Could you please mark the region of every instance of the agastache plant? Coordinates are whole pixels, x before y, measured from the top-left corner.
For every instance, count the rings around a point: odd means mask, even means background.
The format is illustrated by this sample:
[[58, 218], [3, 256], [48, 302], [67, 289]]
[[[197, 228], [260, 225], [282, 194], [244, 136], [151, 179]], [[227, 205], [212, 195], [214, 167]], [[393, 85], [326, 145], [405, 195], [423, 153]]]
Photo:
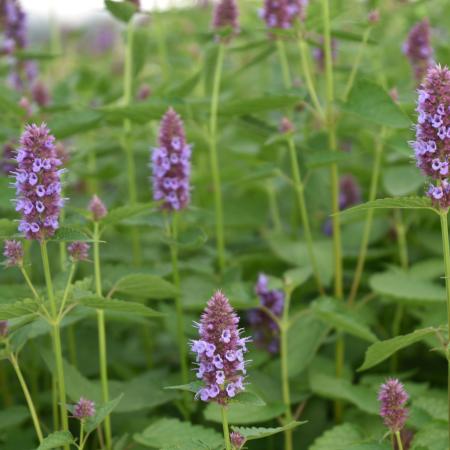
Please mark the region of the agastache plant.
[[378, 399], [380, 403], [380, 415], [383, 419], [385, 425], [393, 436], [395, 436], [399, 449], [403, 449], [400, 433], [406, 422], [408, 415], [408, 409], [405, 407], [409, 397], [404, 388], [403, 384], [397, 379], [388, 379], [385, 383], [381, 385], [378, 395]]
[[231, 450], [226, 410], [229, 403], [236, 395], [245, 390], [244, 380], [246, 373], [246, 364], [245, 355], [249, 338], [242, 336], [243, 330], [239, 328], [239, 318], [226, 297], [221, 291], [217, 291], [208, 302], [207, 306], [204, 311], [198, 324], [199, 339], [191, 342], [191, 350], [196, 354], [197, 378], [203, 381], [203, 385], [195, 396], [205, 402], [216, 402], [222, 407], [224, 435], [227, 446], [227, 450]]
[[253, 309], [248, 312], [248, 321], [253, 330], [253, 338], [257, 346], [266, 349], [269, 353], [276, 354], [279, 350], [280, 332], [278, 323], [273, 320], [272, 315], [278, 318], [281, 318], [284, 306], [284, 293], [282, 290], [270, 289], [268, 285], [268, 279], [266, 275], [261, 273], [255, 286], [255, 293], [258, 295], [262, 309]]
[[403, 45], [403, 51], [409, 60], [417, 83], [421, 82], [426, 74], [428, 69], [433, 64], [433, 49], [431, 45], [430, 24], [428, 19], [424, 19], [416, 24], [410, 31], [406, 40]]
[[[229, 41], [232, 35], [239, 33], [239, 22], [238, 20], [239, 12], [236, 0], [220, 0], [220, 2], [216, 5], [214, 10], [212, 22], [212, 26], [215, 31], [219, 33], [222, 31], [229, 31], [228, 35], [223, 37], [224, 41]], [[219, 41], [221, 39], [218, 35]]]

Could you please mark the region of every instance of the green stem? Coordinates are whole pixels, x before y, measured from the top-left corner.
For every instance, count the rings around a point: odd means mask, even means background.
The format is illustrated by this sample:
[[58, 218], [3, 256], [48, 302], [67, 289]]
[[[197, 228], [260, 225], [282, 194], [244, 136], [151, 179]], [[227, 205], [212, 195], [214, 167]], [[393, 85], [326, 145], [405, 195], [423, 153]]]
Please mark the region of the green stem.
[[310, 65], [309, 60], [309, 53], [308, 46], [304, 38], [300, 35], [298, 42], [303, 76], [305, 80], [307, 89], [312, 102], [315, 109], [320, 118], [324, 120], [325, 115], [319, 100], [314, 84]]
[[290, 88], [292, 86], [292, 82], [290, 73], [288, 60], [285, 46], [283, 40], [277, 38], [276, 43], [278, 52], [281, 66], [282, 70], [283, 82], [286, 89]]
[[[128, 193], [130, 205], [135, 205], [137, 202], [136, 175], [136, 170], [132, 145], [131, 140], [131, 120], [125, 119], [123, 123], [123, 129], [122, 144], [125, 153], [127, 165]], [[127, 35], [125, 61], [124, 71], [123, 102], [124, 106], [128, 106], [132, 102], [133, 79], [133, 55], [134, 29], [133, 22], [131, 19], [127, 26]], [[131, 231], [133, 258], [133, 262], [135, 266], [140, 266], [142, 261], [139, 230], [138, 228], [132, 226]]]
[[[290, 423], [292, 421], [291, 400], [290, 394], [288, 361], [289, 357], [288, 352], [288, 341], [289, 319], [289, 309], [291, 296], [291, 292], [286, 292], [285, 304], [284, 306], [280, 329], [280, 346], [282, 387], [283, 401], [285, 408], [285, 415], [286, 423]], [[285, 450], [293, 450], [292, 430], [287, 430], [284, 432], [285, 436]]]
[[70, 324], [67, 328], [67, 337], [70, 361], [72, 366], [77, 367], [77, 347], [75, 330], [75, 326]]
[[[446, 210], [440, 212], [440, 218], [443, 250], [445, 270], [445, 280], [447, 299], [447, 322], [449, 329], [449, 335], [450, 333], [450, 250], [449, 241], [448, 224], [447, 215], [448, 211]], [[448, 425], [449, 439], [450, 442], [450, 359], [447, 353], [448, 365], [448, 409], [449, 421]]]
[[[369, 209], [366, 216], [360, 248], [356, 268], [348, 300], [349, 306], [354, 303], [360, 284], [361, 278], [364, 268], [367, 252], [369, 240], [372, 228], [374, 209]], [[376, 143], [374, 164], [373, 165], [371, 182], [369, 196], [369, 201], [375, 200], [377, 192], [380, 172], [383, 149], [383, 139], [385, 134], [385, 130], [383, 127], [380, 137]]]
[[[178, 264], [178, 250], [177, 246], [178, 232], [178, 215], [175, 211], [172, 215], [172, 224], [168, 220], [167, 227], [167, 231], [171, 241], [170, 248], [173, 277], [173, 282], [177, 291], [175, 298], [175, 303], [177, 326], [177, 337], [181, 371], [183, 384], [187, 384], [189, 381], [189, 374], [187, 360], [187, 342], [185, 334], [184, 325], [185, 322], [181, 294], [180, 278]], [[185, 396], [186, 403], [190, 397]]]
[[56, 376], [53, 373], [51, 376], [52, 402], [52, 407], [53, 425], [53, 429], [58, 431], [59, 427], [59, 421], [58, 400], [58, 388]]
[[[107, 364], [107, 359], [106, 336], [104, 310], [97, 310], [98, 341], [99, 349], [99, 359], [102, 396], [103, 402], [106, 403], [109, 401], [109, 390]], [[99, 253], [100, 238], [99, 223], [94, 221], [94, 232], [93, 236], [94, 244], [94, 258], [95, 286], [97, 296], [102, 297], [101, 269], [100, 262], [100, 251]], [[110, 417], [109, 415], [105, 418], [104, 425], [106, 446], [107, 450], [111, 450], [112, 446], [112, 438]]]
[[314, 244], [310, 224], [309, 217], [304, 194], [304, 186], [302, 180], [297, 157], [294, 140], [292, 136], [289, 136], [287, 140], [289, 149], [291, 163], [291, 167], [295, 190], [301, 215], [301, 219], [303, 225], [307, 249], [315, 280], [319, 291], [322, 296], [325, 292], [321, 280], [319, 267], [316, 258], [314, 251]]
[[59, 313], [60, 319], [64, 313], [64, 309], [68, 298], [73, 279], [75, 274], [76, 268], [76, 262], [72, 263], [67, 282], [64, 292], [59, 311]]
[[361, 44], [359, 47], [357, 54], [354, 61], [348, 81], [345, 88], [343, 98], [342, 96], [344, 102], [347, 101], [350, 92], [353, 86], [362, 58], [365, 49], [372, 29], [371, 25], [365, 30]]
[[214, 74], [213, 89], [211, 99], [210, 122], [210, 156], [211, 170], [213, 179], [215, 207], [216, 235], [217, 250], [220, 275], [223, 275], [225, 268], [225, 246], [223, 210], [220, 172], [217, 147], [217, 119], [219, 100], [221, 77], [225, 51], [225, 44], [219, 43], [218, 52]]
[[[54, 292], [50, 268], [46, 241], [41, 241], [41, 251], [44, 273], [51, 310], [52, 322], [51, 321], [56, 371], [56, 378], [59, 395], [61, 422], [63, 431], [68, 431], [68, 417], [66, 407], [66, 394], [63, 361], [60, 328], [60, 323], [58, 315], [56, 300]], [[66, 445], [63, 447], [68, 450], [70, 446]]]
[[36, 300], [40, 301], [40, 298], [28, 274], [23, 266], [24, 265], [21, 265], [19, 266], [22, 274], [28, 286], [32, 292]]
[[28, 406], [32, 419], [35, 430], [40, 443], [42, 443], [43, 439], [43, 435], [40, 424], [37, 412], [31, 396], [27, 385], [22, 373], [18, 362], [16, 357], [13, 352], [10, 352], [9, 357], [11, 363], [14, 369], [20, 384]]
[[81, 420], [80, 422], [80, 426], [79, 443], [79, 447], [78, 445], [79, 450], [83, 450], [84, 448], [84, 439], [85, 441], [84, 432], [84, 420]]
[[230, 435], [228, 422], [227, 411], [227, 406], [222, 406], [221, 409], [222, 415], [222, 419], [223, 431], [225, 443], [226, 450], [232, 450], [230, 439]]
[[403, 446], [401, 438], [400, 431], [396, 431], [398, 432], [395, 432], [395, 436], [397, 441], [398, 446], [398, 450], [403, 450]]
[[269, 205], [271, 215], [274, 228], [276, 233], [282, 233], [283, 229], [282, 224], [280, 212], [277, 200], [276, 190], [273, 182], [269, 182], [267, 186]]

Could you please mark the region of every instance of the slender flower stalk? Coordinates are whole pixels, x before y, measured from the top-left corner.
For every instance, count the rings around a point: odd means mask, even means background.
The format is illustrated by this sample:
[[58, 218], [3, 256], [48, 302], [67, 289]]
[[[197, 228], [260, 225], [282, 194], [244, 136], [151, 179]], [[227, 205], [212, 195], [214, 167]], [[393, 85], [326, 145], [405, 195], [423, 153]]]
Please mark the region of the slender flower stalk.
[[[95, 288], [97, 297], [103, 297], [100, 259], [100, 238], [101, 238], [99, 221], [107, 215], [107, 209], [99, 197], [94, 196], [89, 205], [89, 209], [91, 213], [93, 222], [93, 243], [94, 265]], [[97, 317], [99, 355], [100, 373], [103, 403], [109, 402], [109, 392], [108, 371], [107, 358], [106, 335], [106, 328], [104, 311], [99, 309], [96, 311]], [[106, 446], [107, 450], [111, 450], [112, 446], [112, 435], [110, 417], [106, 416], [104, 424]]]

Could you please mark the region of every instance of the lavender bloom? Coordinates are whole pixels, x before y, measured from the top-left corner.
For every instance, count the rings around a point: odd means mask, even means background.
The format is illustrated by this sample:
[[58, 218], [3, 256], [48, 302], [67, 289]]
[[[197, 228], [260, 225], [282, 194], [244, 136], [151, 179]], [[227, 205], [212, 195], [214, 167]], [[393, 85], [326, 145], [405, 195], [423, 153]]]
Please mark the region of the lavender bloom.
[[161, 209], [169, 211], [175, 211], [183, 209], [187, 207], [190, 201], [190, 169], [191, 147], [186, 141], [183, 123], [180, 117], [171, 107], [166, 113], [161, 121], [159, 137], [159, 146], [153, 149], [151, 166], [153, 171], [153, 196], [155, 201], [162, 201]]
[[9, 326], [8, 321], [4, 320], [1, 320], [0, 323], [0, 337], [2, 337], [3, 338], [7, 336], [9, 330]]
[[93, 41], [92, 50], [94, 54], [102, 54], [112, 49], [115, 43], [116, 37], [116, 33], [114, 29], [109, 25], [105, 25], [100, 27], [100, 28], [95, 35]]
[[306, 9], [310, 0], [265, 0], [264, 7], [260, 10], [260, 15], [265, 21], [268, 28], [275, 28], [288, 29], [292, 27], [296, 19], [304, 21], [306, 17]]
[[74, 417], [80, 420], [84, 420], [85, 419], [94, 416], [95, 412], [96, 412], [95, 407], [95, 403], [92, 401], [81, 397], [77, 404], [75, 404], [73, 414]]
[[[215, 6], [212, 23], [212, 26], [215, 31], [220, 31], [227, 28], [231, 30], [233, 35], [239, 33], [239, 26], [238, 17], [239, 13], [237, 4], [235, 0], [220, 0], [220, 2]], [[231, 36], [230, 35], [225, 38], [225, 42], [229, 40]]]
[[246, 441], [245, 437], [240, 434], [241, 433], [235, 432], [234, 431], [230, 433], [230, 440], [233, 450], [241, 450]]
[[90, 247], [88, 243], [80, 241], [76, 241], [68, 245], [67, 249], [71, 258], [75, 261], [84, 261], [88, 260], [89, 254], [89, 249]]
[[63, 170], [58, 168], [62, 163], [57, 157], [54, 137], [44, 123], [39, 126], [33, 124], [27, 126], [21, 137], [16, 159], [18, 163], [18, 168], [13, 174], [16, 180], [13, 185], [16, 189], [16, 210], [23, 215], [17, 230], [25, 234], [27, 239], [42, 240], [52, 237], [59, 226], [59, 219], [60, 211], [65, 202], [61, 197], [61, 185], [60, 178]]
[[145, 83], [140, 86], [137, 94], [137, 98], [139, 101], [143, 101], [150, 97], [152, 93], [151, 87], [147, 84]]
[[385, 383], [381, 385], [378, 396], [378, 400], [380, 401], [380, 415], [384, 420], [384, 424], [393, 433], [400, 431], [404, 426], [408, 415], [408, 411], [405, 405], [409, 397], [404, 388], [403, 384], [397, 379], [388, 379]]
[[100, 198], [96, 195], [94, 195], [90, 202], [88, 206], [88, 208], [92, 215], [92, 219], [96, 222], [100, 221], [102, 219], [107, 215], [108, 211], [106, 207]]
[[416, 126], [416, 139], [412, 144], [415, 154], [417, 165], [425, 175], [431, 177], [434, 182], [430, 184], [427, 194], [432, 200], [434, 204], [444, 209], [448, 208], [450, 204], [449, 164], [450, 152], [450, 72], [447, 67], [436, 66], [430, 68], [418, 91], [418, 99], [416, 111], [418, 112], [418, 122]]
[[433, 55], [433, 50], [431, 46], [430, 29], [429, 19], [424, 19], [413, 27], [410, 31], [407, 39], [403, 45], [403, 52], [408, 58], [414, 72], [415, 78], [418, 83], [422, 81], [433, 61], [432, 59]]
[[368, 14], [368, 16], [367, 18], [369, 23], [373, 25], [378, 23], [380, 19], [380, 11], [377, 9], [373, 9], [375, 10], [371, 10]]
[[[253, 337], [257, 346], [264, 349], [273, 354], [279, 352], [279, 328], [276, 322], [263, 311], [260, 309], [253, 309], [248, 312], [248, 321], [253, 330]], [[281, 317], [284, 306], [284, 293], [279, 290], [270, 290], [268, 286], [268, 279], [266, 275], [261, 273], [255, 286], [255, 292], [259, 297], [261, 305], [268, 309], [277, 317]]]
[[0, 161], [0, 170], [4, 175], [8, 175], [15, 170], [16, 166], [15, 155], [16, 153], [15, 148], [12, 142], [8, 142], [3, 147], [3, 153], [2, 157]]
[[[320, 39], [320, 44], [319, 46], [314, 48], [313, 51], [313, 55], [314, 59], [316, 62], [319, 69], [319, 71], [323, 72], [325, 68], [325, 60], [324, 41], [322, 36]], [[332, 39], [331, 44], [332, 60], [335, 61], [337, 57], [337, 54], [338, 44], [336, 39]]]
[[22, 265], [23, 261], [24, 253], [23, 247], [21, 242], [16, 241], [12, 240], [6, 240], [4, 244], [4, 255], [6, 259], [5, 264], [8, 267], [18, 266]]
[[196, 397], [206, 402], [213, 401], [225, 406], [229, 400], [245, 389], [244, 384], [244, 377], [246, 373], [244, 354], [247, 350], [246, 345], [249, 339], [241, 337], [242, 329], [238, 329], [239, 318], [229, 303], [228, 299], [218, 290], [209, 301], [201, 317], [201, 321], [198, 325], [200, 339], [191, 341], [191, 350], [197, 354], [197, 378], [203, 380], [204, 386], [197, 392]]
[[295, 131], [295, 128], [293, 124], [289, 118], [285, 117], [283, 117], [281, 121], [280, 120], [279, 131], [283, 134], [287, 134], [291, 133]]
[[33, 84], [31, 91], [32, 96], [35, 103], [41, 107], [45, 107], [49, 105], [51, 101], [51, 99], [49, 91], [46, 85], [41, 81], [38, 81]]

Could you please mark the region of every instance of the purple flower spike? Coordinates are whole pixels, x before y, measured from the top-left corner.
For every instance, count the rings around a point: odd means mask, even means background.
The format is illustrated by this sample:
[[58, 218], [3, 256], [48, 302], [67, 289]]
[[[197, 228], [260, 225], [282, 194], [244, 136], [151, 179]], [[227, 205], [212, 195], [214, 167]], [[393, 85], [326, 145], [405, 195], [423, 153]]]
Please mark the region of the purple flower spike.
[[68, 245], [67, 249], [71, 258], [75, 261], [84, 261], [88, 260], [89, 254], [89, 249], [90, 247], [88, 243], [80, 241], [76, 241]]
[[446, 209], [450, 206], [449, 162], [450, 154], [450, 72], [447, 67], [437, 65], [430, 68], [418, 91], [418, 99], [416, 111], [418, 112], [418, 122], [416, 126], [416, 139], [412, 144], [417, 164], [424, 174], [429, 176], [433, 181], [430, 185], [427, 194], [436, 206]]
[[[320, 45], [313, 50], [313, 57], [317, 64], [319, 71], [323, 72], [325, 68], [325, 60], [324, 41], [322, 36], [320, 39]], [[336, 39], [332, 39], [331, 42], [332, 60], [335, 61], [337, 57], [338, 43]]]
[[283, 117], [280, 122], [279, 129], [279, 130], [282, 134], [286, 134], [293, 133], [295, 130], [295, 128], [293, 124], [289, 118], [285, 117]]
[[81, 397], [77, 404], [74, 407], [73, 416], [78, 419], [81, 420], [94, 416], [95, 412], [96, 412], [95, 407], [95, 403], [92, 401]]
[[4, 338], [5, 337], [8, 335], [9, 327], [8, 321], [4, 320], [1, 320], [0, 323], [0, 337]]
[[[239, 33], [239, 24], [238, 20], [239, 12], [236, 0], [221, 0], [215, 7], [213, 17], [212, 26], [215, 31], [219, 31], [227, 28], [231, 30], [233, 35]], [[231, 36], [227, 36], [226, 41], [228, 41]]]
[[231, 432], [230, 435], [230, 440], [233, 450], [241, 450], [246, 441], [245, 437], [238, 432]]
[[274, 28], [287, 29], [291, 28], [296, 20], [304, 21], [306, 17], [306, 9], [310, 0], [265, 0], [264, 7], [260, 10], [260, 15], [265, 21], [268, 28]]
[[409, 397], [404, 388], [403, 384], [397, 379], [388, 379], [385, 383], [381, 385], [378, 396], [378, 399], [380, 403], [380, 415], [384, 420], [384, 424], [393, 433], [400, 431], [404, 426], [408, 416], [408, 411], [405, 405]]
[[197, 392], [196, 397], [206, 402], [216, 402], [225, 406], [232, 398], [245, 389], [244, 384], [244, 379], [246, 372], [246, 362], [243, 355], [247, 351], [246, 344], [250, 339], [241, 337], [242, 329], [238, 329], [239, 318], [222, 292], [217, 291], [209, 301], [202, 315], [198, 326], [200, 339], [191, 341], [191, 350], [197, 354], [197, 378], [203, 380], [204, 386]]
[[151, 165], [153, 172], [153, 196], [155, 201], [162, 201], [161, 209], [169, 211], [175, 211], [183, 209], [189, 205], [190, 199], [190, 172], [191, 146], [186, 141], [184, 126], [180, 116], [176, 113], [174, 109], [170, 108], [166, 113], [161, 121], [159, 137], [159, 147], [153, 148]]
[[107, 215], [108, 211], [106, 207], [100, 198], [96, 195], [94, 195], [89, 204], [88, 208], [92, 215], [92, 219], [96, 222], [100, 221], [102, 219]]
[[356, 179], [352, 175], [348, 174], [342, 176], [340, 180], [340, 190], [339, 205], [341, 210], [345, 209], [356, 204], [361, 203], [361, 190], [359, 185]]
[[433, 62], [433, 50], [431, 46], [430, 28], [429, 19], [424, 19], [413, 27], [409, 33], [408, 37], [403, 46], [403, 52], [408, 58], [413, 69], [416, 81], [420, 83], [426, 74], [428, 69]]
[[[279, 328], [276, 322], [263, 311], [259, 309], [253, 309], [248, 312], [248, 320], [253, 330], [253, 335], [255, 342], [258, 347], [266, 349], [270, 353], [274, 354], [279, 352]], [[266, 275], [261, 273], [255, 286], [255, 292], [259, 297], [261, 305], [268, 309], [277, 317], [281, 317], [284, 306], [284, 293], [280, 290], [271, 290], [268, 286], [268, 279]]]
[[57, 168], [63, 164], [57, 156], [54, 138], [45, 124], [38, 125], [27, 125], [21, 137], [16, 159], [18, 166], [14, 173], [15, 179], [13, 185], [16, 189], [16, 210], [22, 214], [22, 219], [17, 230], [23, 233], [27, 239], [44, 240], [54, 235], [59, 226], [59, 215], [65, 201], [61, 198], [61, 183], [60, 178], [63, 170]]
[[11, 240], [6, 240], [4, 244], [4, 255], [6, 259], [5, 264], [8, 267], [20, 266], [23, 262], [24, 252], [23, 248], [22, 243], [17, 241]]
[[51, 101], [51, 99], [49, 91], [46, 85], [41, 81], [36, 81], [33, 85], [31, 91], [33, 99], [37, 105], [41, 107], [45, 107], [49, 105]]

